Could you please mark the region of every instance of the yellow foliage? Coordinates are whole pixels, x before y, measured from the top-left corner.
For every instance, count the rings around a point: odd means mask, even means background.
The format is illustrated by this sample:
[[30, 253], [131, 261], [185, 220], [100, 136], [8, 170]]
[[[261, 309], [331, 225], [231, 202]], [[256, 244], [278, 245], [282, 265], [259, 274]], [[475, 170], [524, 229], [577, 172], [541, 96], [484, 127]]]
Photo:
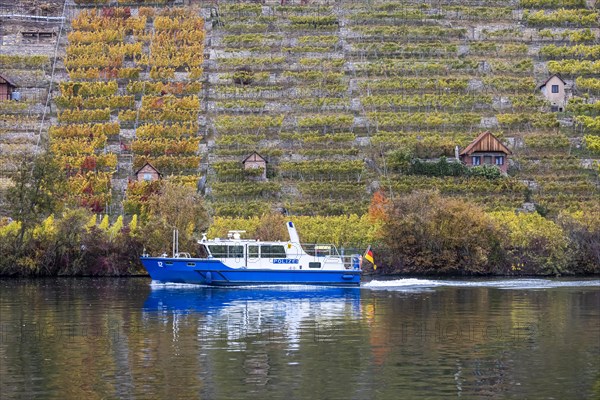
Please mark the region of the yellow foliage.
[[96, 226], [97, 220], [97, 219], [96, 215], [92, 215], [89, 220], [86, 224], [85, 227], [88, 231], [92, 228]]
[[600, 207], [594, 208], [590, 207], [589, 209], [575, 211], [571, 211], [565, 210], [560, 213], [558, 219], [560, 221], [570, 217], [572, 219], [584, 227], [587, 231], [591, 232], [600, 227]]
[[517, 247], [528, 247], [536, 237], [544, 237], [554, 249], [564, 249], [567, 245], [567, 241], [561, 228], [554, 222], [543, 217], [537, 213], [516, 213], [508, 211], [490, 212], [491, 217], [501, 226], [505, 228], [507, 231], [510, 244]]
[[[289, 217], [296, 225], [302, 243], [330, 243], [339, 246], [365, 246], [376, 241], [381, 222], [371, 222], [368, 215], [359, 216], [354, 214], [347, 216], [305, 216]], [[248, 218], [216, 217], [209, 229], [207, 234], [208, 238], [219, 237], [226, 237], [228, 230], [245, 230], [246, 234], [242, 237], [252, 238], [261, 222], [261, 218], [257, 217]], [[280, 240], [288, 240], [286, 236]]]
[[135, 232], [137, 228], [138, 220], [137, 214], [134, 214], [130, 223], [129, 226], [131, 233], [133, 233]]
[[189, 222], [187, 226], [186, 227], [186, 234], [190, 237], [192, 236], [195, 229], [195, 224], [193, 222]]
[[569, 244], [568, 237], [560, 226], [537, 213], [516, 213], [508, 211], [492, 212], [490, 215], [504, 233], [505, 247], [516, 259], [512, 260], [520, 264], [514, 270], [520, 270], [528, 267], [528, 261], [538, 268], [556, 274], [560, 273], [567, 263], [567, 248]]
[[115, 222], [108, 230], [109, 235], [111, 239], [113, 239], [118, 236], [118, 235], [121, 231], [123, 227], [123, 217], [119, 216]]
[[246, 238], [252, 237], [260, 222], [259, 217], [245, 218], [221, 217], [215, 217], [212, 224], [209, 228], [207, 234], [209, 238], [221, 237], [222, 238], [226, 237], [229, 230], [245, 230], [246, 234], [242, 236]]
[[5, 238], [9, 236], [16, 235], [19, 231], [21, 228], [21, 222], [17, 221], [13, 221], [8, 224], [3, 226], [0, 226], [0, 238]]
[[109, 225], [109, 220], [108, 215], [105, 215], [100, 223], [98, 227], [102, 230], [104, 231], [108, 231]]
[[354, 214], [346, 216], [323, 216], [311, 217], [307, 216], [293, 217], [292, 220], [296, 224], [301, 240], [306, 243], [330, 243], [340, 246], [365, 246], [375, 241], [381, 223], [377, 222], [371, 222], [367, 214], [360, 216]]
[[33, 238], [38, 239], [42, 238], [45, 236], [53, 236], [56, 232], [55, 219], [53, 214], [52, 214], [44, 220], [41, 224], [36, 226], [33, 231]]

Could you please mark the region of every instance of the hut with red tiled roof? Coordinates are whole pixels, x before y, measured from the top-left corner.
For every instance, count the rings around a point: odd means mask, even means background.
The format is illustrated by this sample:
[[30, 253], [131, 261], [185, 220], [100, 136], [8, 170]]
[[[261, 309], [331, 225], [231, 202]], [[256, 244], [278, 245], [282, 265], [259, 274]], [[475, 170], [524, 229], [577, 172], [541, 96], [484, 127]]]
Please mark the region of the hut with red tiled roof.
[[506, 173], [508, 168], [508, 158], [512, 153], [505, 145], [490, 132], [487, 131], [482, 133], [464, 149], [459, 154], [460, 159], [466, 166], [496, 165], [502, 172]]

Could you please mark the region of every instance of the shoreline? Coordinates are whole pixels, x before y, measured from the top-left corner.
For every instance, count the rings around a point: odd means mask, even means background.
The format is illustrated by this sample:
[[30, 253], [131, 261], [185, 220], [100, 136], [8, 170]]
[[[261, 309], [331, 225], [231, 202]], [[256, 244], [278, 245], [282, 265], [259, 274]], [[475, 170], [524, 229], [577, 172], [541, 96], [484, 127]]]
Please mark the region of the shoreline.
[[[471, 280], [494, 279], [560, 279], [587, 278], [591, 279], [596, 278], [600, 278], [600, 274], [563, 274], [558, 276], [551, 274], [525, 274], [521, 275], [511, 274], [500, 275], [496, 274], [467, 275], [449, 274], [367, 274], [363, 273], [361, 277], [367, 281], [377, 280], [412, 279], [449, 280]], [[138, 278], [150, 278], [150, 275], [142, 273], [134, 274], [110, 275], [93, 275], [89, 274], [85, 275], [80, 274], [66, 275], [32, 275], [18, 274], [6, 275], [0, 274], [0, 280], [11, 280], [26, 279], [35, 280], [39, 279], [70, 278], [78, 279], [83, 278], [121, 279]]]

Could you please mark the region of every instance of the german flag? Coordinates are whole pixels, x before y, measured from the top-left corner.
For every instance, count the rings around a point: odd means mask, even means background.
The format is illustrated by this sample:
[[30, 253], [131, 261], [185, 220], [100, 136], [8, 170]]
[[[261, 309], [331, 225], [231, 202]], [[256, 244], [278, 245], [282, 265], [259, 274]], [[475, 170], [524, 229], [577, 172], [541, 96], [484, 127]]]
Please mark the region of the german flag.
[[374, 262], [373, 252], [371, 250], [371, 246], [369, 246], [366, 251], [363, 257], [365, 259], [372, 264], [373, 264], [373, 268], [375, 271], [377, 267], [375, 263]]

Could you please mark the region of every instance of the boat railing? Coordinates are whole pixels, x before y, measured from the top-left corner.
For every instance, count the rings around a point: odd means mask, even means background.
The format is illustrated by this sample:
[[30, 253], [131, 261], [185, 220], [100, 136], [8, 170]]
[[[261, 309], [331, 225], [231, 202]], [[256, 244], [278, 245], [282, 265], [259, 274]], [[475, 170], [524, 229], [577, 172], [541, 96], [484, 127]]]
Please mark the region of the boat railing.
[[180, 252], [175, 254], [175, 258], [191, 258], [190, 253], [186, 252]]
[[360, 269], [360, 255], [358, 254], [352, 254], [350, 255], [345, 255], [341, 256], [345, 269]]

